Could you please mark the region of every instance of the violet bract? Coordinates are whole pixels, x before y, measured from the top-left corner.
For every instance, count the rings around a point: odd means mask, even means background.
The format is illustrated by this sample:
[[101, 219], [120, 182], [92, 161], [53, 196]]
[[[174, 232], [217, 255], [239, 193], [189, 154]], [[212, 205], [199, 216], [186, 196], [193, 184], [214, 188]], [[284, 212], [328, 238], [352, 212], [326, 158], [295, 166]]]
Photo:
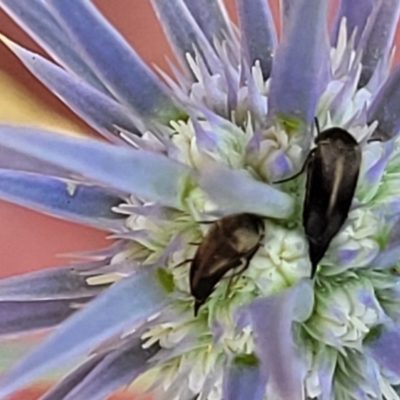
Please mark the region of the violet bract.
[[[62, 363], [79, 359], [84, 361], [41, 399], [46, 400], [102, 399], [149, 371], [155, 372], [154, 388], [159, 399], [284, 399], [400, 399], [400, 274], [400, 237], [398, 223], [400, 212], [400, 67], [391, 71], [393, 38], [400, 10], [399, 0], [342, 0], [330, 36], [327, 25], [328, 0], [282, 0], [282, 35], [278, 41], [271, 13], [266, 0], [237, 0], [239, 31], [229, 20], [222, 3], [217, 0], [151, 0], [156, 12], [181, 65], [172, 78], [161, 72], [162, 78], [153, 73], [88, 0], [0, 0], [1, 6], [44, 47], [56, 64], [15, 44], [4, 36], [2, 40], [37, 78], [110, 142], [73, 138], [30, 128], [0, 126], [0, 143], [3, 160], [0, 171], [0, 197], [51, 215], [104, 229], [115, 241], [106, 249], [79, 255], [81, 263], [0, 280], [0, 334], [5, 337], [55, 327], [54, 332], [0, 379], [0, 398], [4, 398]], [[348, 219], [329, 247], [312, 282], [309, 278], [311, 268], [301, 218], [306, 176], [279, 185], [272, 183], [299, 171], [313, 144], [315, 116], [323, 129], [338, 126], [350, 132], [362, 147], [362, 164], [356, 193]], [[223, 278], [195, 318], [188, 280], [189, 263], [175, 267], [192, 256], [209, 226], [199, 222], [237, 213], [254, 213], [265, 219], [263, 245], [227, 293], [228, 280]]]

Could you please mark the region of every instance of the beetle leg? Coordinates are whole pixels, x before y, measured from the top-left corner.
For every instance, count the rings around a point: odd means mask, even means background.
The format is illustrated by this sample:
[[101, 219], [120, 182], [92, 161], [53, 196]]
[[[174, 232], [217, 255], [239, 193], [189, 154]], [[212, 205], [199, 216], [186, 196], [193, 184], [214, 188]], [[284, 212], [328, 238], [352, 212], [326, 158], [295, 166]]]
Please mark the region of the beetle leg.
[[259, 250], [260, 245], [257, 245], [252, 251], [248, 253], [246, 257], [246, 261], [242, 268], [230, 275], [225, 296], [226, 297], [228, 297], [228, 295], [233, 284], [232, 284], [234, 277], [238, 278], [235, 283], [237, 282], [240, 276], [248, 267], [254, 254]]
[[367, 143], [376, 142], [381, 142], [383, 141], [382, 138], [378, 137], [374, 137], [376, 138], [371, 138], [367, 140]]
[[189, 262], [191, 262], [195, 260], [193, 259], [186, 259], [184, 260], [176, 265], [175, 264], [172, 268], [174, 269], [182, 266]]
[[199, 220], [201, 221], [196, 221], [196, 223], [201, 224], [213, 224], [217, 222], [219, 220], [213, 220], [209, 221], [205, 220]]
[[317, 117], [314, 117], [314, 122], [317, 129], [317, 136], [319, 135], [321, 131], [320, 128], [319, 122]]
[[312, 157], [313, 157], [316, 150], [317, 149], [312, 149], [308, 155], [302, 167], [299, 172], [293, 175], [288, 178], [282, 179], [283, 180], [274, 181], [273, 184], [278, 184], [282, 183], [287, 182], [296, 178], [302, 174], [305, 170]]
[[204, 300], [200, 300], [195, 298], [194, 307], [194, 316], [197, 317], [199, 309], [204, 303]]

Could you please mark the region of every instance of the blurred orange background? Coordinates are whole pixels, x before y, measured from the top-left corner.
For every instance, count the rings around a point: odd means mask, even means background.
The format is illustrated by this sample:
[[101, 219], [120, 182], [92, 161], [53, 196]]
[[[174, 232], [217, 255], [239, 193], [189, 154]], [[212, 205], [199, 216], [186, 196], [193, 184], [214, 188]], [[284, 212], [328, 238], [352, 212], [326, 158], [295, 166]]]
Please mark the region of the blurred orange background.
[[[0, 229], [0, 252], [1, 256], [0, 277], [3, 277], [45, 267], [60, 265], [68, 261], [55, 256], [59, 254], [98, 248], [107, 245], [104, 232], [48, 217], [5, 202], [0, 202], [0, 218], [2, 229]], [[0, 83], [0, 120], [11, 119], [24, 124], [37, 125], [38, 120], [43, 125], [52, 125], [60, 123], [66, 129], [88, 133], [93, 132], [33, 77], [4, 45], [0, 44], [0, 69], [15, 80], [13, 89]], [[94, 2], [147, 62], [166, 68], [165, 55], [173, 57], [153, 12], [149, 1], [113, 0], [112, 2], [105, 0], [99, 0]], [[0, 12], [0, 31], [13, 40], [34, 51], [45, 54], [38, 46], [2, 12]], [[18, 99], [18, 110], [11, 113], [9, 109]], [[28, 117], [25, 108], [29, 109]], [[60, 116], [64, 121], [59, 121]]]
[[[0, 233], [0, 278], [36, 269], [58, 265], [67, 261], [55, 255], [60, 254], [92, 249], [107, 245], [104, 232], [55, 219], [0, 201], [0, 219], [2, 226]], [[84, 133], [93, 133], [91, 129], [79, 119], [32, 76], [6, 47], [0, 43], [0, 123], [9, 120], [11, 114], [15, 122], [32, 125], [53, 125], [59, 123], [68, 130], [78, 130]], [[122, 34], [146, 62], [168, 71], [166, 57], [175, 60], [150, 4], [150, 0], [95, 0], [94, 2], [103, 13]], [[11, 39], [33, 51], [45, 54], [38, 45], [0, 10], [0, 32]], [[4, 84], [2, 72], [13, 78], [13, 90]], [[231, 15], [235, 20], [234, 0], [227, 0], [226, 5]], [[18, 110], [9, 111], [17, 98]], [[272, 0], [274, 9], [277, 9], [278, 0]], [[60, 116], [64, 122], [59, 121]], [[30, 109], [28, 114], [25, 109]]]
[[[96, 248], [107, 245], [104, 232], [44, 216], [4, 202], [0, 202], [0, 219], [2, 226], [0, 233], [0, 251], [1, 257], [0, 278], [35, 269], [59, 265], [66, 261], [55, 255]], [[73, 130], [88, 134], [94, 134], [92, 130], [77, 117], [34, 78], [5, 46], [0, 43], [0, 122], [12, 115], [15, 122], [36, 125], [53, 125], [57, 122], [66, 129]], [[150, 0], [112, 0], [98, 0], [93, 1], [131, 44], [143, 59], [151, 65], [156, 65], [167, 71], [166, 57], [174, 58], [150, 4]], [[0, 32], [31, 50], [44, 54], [38, 46], [0, 10]], [[231, 15], [235, 20], [234, 0], [229, 0], [225, 2]], [[5, 85], [2, 72], [13, 78], [13, 89]], [[17, 112], [10, 113], [10, 109], [15, 103], [15, 99], [19, 100]], [[276, 17], [278, 0], [272, 0], [271, 3]], [[398, 29], [396, 43], [400, 43], [400, 33]], [[396, 53], [396, 63], [399, 59], [400, 53]], [[27, 113], [24, 107], [32, 112]]]
[[[61, 265], [68, 261], [55, 255], [66, 253], [99, 248], [108, 245], [104, 232], [48, 217], [5, 202], [0, 202], [0, 252], [1, 256], [0, 271], [0, 278], [46, 267]], [[76, 130], [83, 133], [94, 134], [91, 129], [80, 120], [30, 74], [4, 45], [0, 44], [0, 123], [11, 122], [31, 125], [50, 126], [58, 125], [67, 130]], [[94, 2], [127, 39], [141, 56], [150, 64], [154, 63], [163, 68], [167, 67], [165, 56], [173, 57], [152, 9], [149, 1], [113, 0], [100, 0]], [[6, 14], [0, 11], [0, 32], [33, 51], [45, 54], [35, 42], [8, 18]], [[37, 400], [48, 387], [42, 383], [16, 394], [12, 400]], [[112, 397], [113, 400], [125, 400], [132, 399], [133, 393], [125, 392]], [[21, 345], [15, 344], [17, 353], [26, 346], [25, 340]], [[2, 360], [6, 364], [12, 362], [14, 352], [10, 351], [10, 361]], [[14, 78], [10, 83], [8, 77]]]

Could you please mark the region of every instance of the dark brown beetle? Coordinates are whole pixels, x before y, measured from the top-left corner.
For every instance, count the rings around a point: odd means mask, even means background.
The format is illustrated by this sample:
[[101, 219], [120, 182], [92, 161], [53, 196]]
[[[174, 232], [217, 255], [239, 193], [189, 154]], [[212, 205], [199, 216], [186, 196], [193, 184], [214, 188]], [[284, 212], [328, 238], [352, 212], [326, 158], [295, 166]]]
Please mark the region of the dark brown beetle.
[[338, 127], [330, 128], [321, 132], [319, 130], [318, 121], [316, 121], [318, 135], [315, 140], [316, 147], [309, 154], [301, 171], [295, 176], [275, 183], [280, 183], [294, 178], [301, 174], [307, 166], [307, 177], [306, 192], [303, 209], [303, 225], [309, 245], [309, 254], [312, 267], [312, 277], [314, 276], [317, 266], [327, 250], [331, 241], [341, 228], [348, 216], [358, 179], [362, 156], [360, 146], [350, 133]]
[[252, 214], [244, 213], [224, 217], [219, 220], [214, 222], [200, 244], [191, 263], [190, 270], [190, 290], [195, 300], [194, 312], [196, 316], [199, 309], [205, 302], [212, 292], [215, 286], [228, 271], [241, 267], [234, 275], [242, 273], [248, 267], [251, 260], [259, 248], [264, 234], [264, 223], [261, 218]]

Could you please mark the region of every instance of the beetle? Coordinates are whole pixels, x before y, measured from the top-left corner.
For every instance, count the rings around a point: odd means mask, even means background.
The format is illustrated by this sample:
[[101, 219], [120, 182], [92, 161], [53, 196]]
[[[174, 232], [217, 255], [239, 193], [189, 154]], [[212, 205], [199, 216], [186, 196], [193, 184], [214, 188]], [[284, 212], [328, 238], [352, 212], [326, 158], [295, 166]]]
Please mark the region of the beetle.
[[190, 291], [195, 300], [194, 311], [195, 317], [198, 313], [198, 309], [202, 306], [213, 291], [215, 286], [228, 271], [241, 267], [234, 275], [238, 275], [248, 268], [251, 260], [261, 245], [264, 234], [264, 222], [260, 217], [249, 213], [242, 213], [224, 217], [213, 223], [198, 247], [190, 266], [189, 280], [190, 282]]
[[349, 132], [339, 127], [330, 128], [321, 132], [316, 119], [317, 132], [318, 134], [315, 140], [316, 147], [310, 152], [300, 172], [290, 178], [282, 180], [275, 183], [281, 183], [292, 179], [298, 176], [307, 168], [307, 174], [306, 191], [303, 208], [303, 225], [309, 246], [309, 255], [312, 267], [311, 277], [314, 277], [318, 264], [327, 250], [331, 241], [341, 228], [347, 219], [357, 184], [362, 157], [360, 146]]

